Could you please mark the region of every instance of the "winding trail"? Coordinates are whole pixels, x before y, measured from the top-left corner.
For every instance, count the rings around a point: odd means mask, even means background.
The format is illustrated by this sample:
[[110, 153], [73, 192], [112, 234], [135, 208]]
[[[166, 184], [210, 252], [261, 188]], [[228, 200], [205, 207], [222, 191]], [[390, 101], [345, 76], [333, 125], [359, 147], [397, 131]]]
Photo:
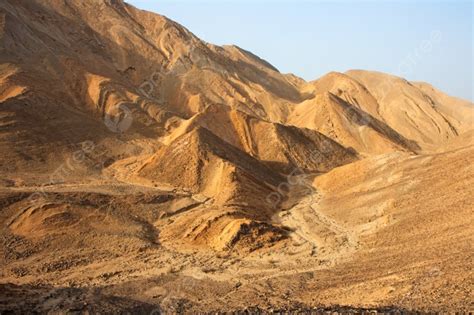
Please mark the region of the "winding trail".
[[[281, 224], [288, 227], [292, 230], [291, 236], [294, 242], [294, 246], [300, 248], [302, 252], [310, 251], [310, 255], [325, 260], [331, 265], [337, 262], [342, 255], [348, 255], [357, 249], [358, 245], [358, 239], [354, 232], [351, 231], [322, 211], [321, 202], [322, 198], [321, 193], [306, 182], [301, 182], [289, 195], [290, 202], [297, 198], [297, 202], [287, 209], [279, 213], [277, 220]], [[302, 186], [306, 190], [302, 197], [301, 195]]]

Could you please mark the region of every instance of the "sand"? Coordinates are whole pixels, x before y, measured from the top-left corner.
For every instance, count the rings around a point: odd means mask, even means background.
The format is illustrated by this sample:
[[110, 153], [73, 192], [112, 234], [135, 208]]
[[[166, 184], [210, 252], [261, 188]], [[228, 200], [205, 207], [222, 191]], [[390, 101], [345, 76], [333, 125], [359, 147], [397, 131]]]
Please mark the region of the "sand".
[[0, 2], [0, 312], [27, 313], [156, 313], [311, 311], [361, 312], [366, 311], [472, 311], [473, 176], [473, 103], [447, 95], [428, 84], [371, 71], [353, 70], [343, 73], [332, 72], [310, 83], [292, 74], [282, 74], [268, 62], [237, 46], [217, 46], [204, 42], [182, 26], [161, 15], [139, 10], [119, 0], [94, 0], [78, 2], [53, 0], [7, 1]]

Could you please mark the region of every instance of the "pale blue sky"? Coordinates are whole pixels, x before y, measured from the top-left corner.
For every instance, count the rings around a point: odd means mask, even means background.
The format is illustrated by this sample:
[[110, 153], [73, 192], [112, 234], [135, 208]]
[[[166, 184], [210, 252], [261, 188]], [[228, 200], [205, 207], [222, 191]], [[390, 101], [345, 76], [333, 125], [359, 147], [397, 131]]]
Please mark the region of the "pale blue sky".
[[218, 45], [235, 44], [254, 53], [268, 61], [284, 73], [290, 72], [312, 81], [330, 71], [345, 71], [351, 69], [375, 70], [395, 74], [413, 81], [426, 81], [451, 95], [473, 100], [473, 1], [332, 1], [284, 1], [280, 0], [204, 1], [164, 1], [128, 0], [136, 7], [165, 15], [183, 25], [203, 40]]

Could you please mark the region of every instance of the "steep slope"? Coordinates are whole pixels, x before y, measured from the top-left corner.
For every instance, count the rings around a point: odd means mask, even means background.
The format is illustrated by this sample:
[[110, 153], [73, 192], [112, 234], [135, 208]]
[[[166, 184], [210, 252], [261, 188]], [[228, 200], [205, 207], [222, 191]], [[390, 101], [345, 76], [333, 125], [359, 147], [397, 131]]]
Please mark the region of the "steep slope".
[[349, 311], [343, 305], [393, 312], [397, 310], [469, 311], [472, 229], [472, 104], [446, 95], [424, 83], [413, 83], [385, 74], [357, 71], [330, 73], [313, 82], [279, 72], [274, 66], [240, 47], [208, 45], [185, 28], [163, 16], [135, 8], [120, 0], [1, 0], [0, 5], [0, 275], [0, 312], [11, 313], [142, 313], [253, 312], [285, 310], [310, 312], [323, 305], [325, 311]]
[[357, 70], [352, 70], [345, 73], [364, 85], [376, 99], [379, 105], [379, 112], [381, 119], [406, 138], [414, 140], [424, 149], [434, 149], [439, 143], [455, 137], [472, 128], [474, 108], [471, 104], [450, 98], [437, 93], [423, 85], [413, 84], [401, 78], [377, 72]]
[[310, 82], [305, 86], [304, 90], [314, 95], [323, 94], [328, 92], [339, 97], [348, 103], [361, 110], [366, 112], [378, 120], [382, 119], [378, 113], [379, 105], [377, 101], [370, 93], [365, 86], [364, 86], [356, 80], [346, 74], [335, 72], [331, 72], [314, 81]]
[[431, 99], [432, 103], [441, 112], [448, 117], [454, 118], [453, 124], [457, 124], [455, 126], [460, 134], [473, 130], [474, 116], [473, 103], [471, 102], [450, 96], [436, 89], [430, 84], [423, 82], [410, 82], [419, 89]]
[[[54, 135], [58, 140], [52, 155], [44, 158], [54, 163], [62, 157], [54, 154], [66, 150], [71, 141], [76, 142], [78, 137], [100, 142], [105, 138], [115, 138], [114, 133], [125, 133], [124, 138], [158, 138], [183, 118], [188, 118], [209, 106], [232, 106], [255, 116], [282, 122], [288, 111], [286, 104], [301, 98], [297, 86], [265, 62], [236, 47], [218, 47], [204, 43], [184, 28], [162, 16], [139, 10], [121, 1], [92, 1], [79, 3], [50, 0], [39, 1], [2, 1], [0, 5], [2, 24], [1, 50], [3, 98], [10, 103], [2, 109], [2, 116], [12, 125], [9, 130], [29, 126], [25, 131], [30, 139], [35, 137], [34, 129], [46, 126], [55, 130]], [[35, 119], [19, 114], [25, 108], [18, 104], [23, 102], [35, 107], [43, 107], [37, 112], [48, 113]], [[87, 122], [92, 125], [82, 128], [61, 126], [65, 116], [69, 125]], [[18, 138], [17, 149], [28, 155], [29, 146]], [[15, 155], [15, 160], [24, 161], [26, 156]], [[4, 151], [11, 151], [6, 143]], [[17, 118], [12, 119], [12, 111]]]
[[299, 127], [312, 129], [320, 132], [335, 141], [364, 155], [379, 154], [394, 151], [415, 151], [419, 149], [418, 145], [402, 136], [386, 124], [370, 115], [358, 107], [358, 101], [352, 100], [354, 104], [350, 104], [339, 97], [329, 92], [321, 92], [311, 99], [297, 105], [291, 115], [289, 116], [288, 123]]
[[[205, 43], [181, 26], [165, 17], [137, 9], [121, 1], [94, 1], [79, 3], [54, 0], [22, 1], [7, 1], [1, 2], [2, 20], [2, 97], [6, 103], [2, 110], [3, 124], [9, 126], [5, 137], [17, 138], [15, 150], [11, 149], [11, 141], [1, 142], [2, 150], [10, 154], [2, 158], [2, 164], [7, 165], [14, 159], [20, 169], [35, 165], [36, 170], [49, 163], [53, 169], [69, 150], [71, 145], [85, 139], [101, 144], [108, 139], [115, 139], [118, 132], [127, 143], [129, 139], [148, 139], [135, 141], [136, 150], [149, 150], [168, 137], [177, 126], [212, 107], [230, 108], [265, 121], [307, 127], [313, 123], [293, 119], [314, 96], [326, 92], [334, 94], [361, 111], [384, 123], [408, 140], [414, 140], [423, 148], [431, 147], [468, 129], [471, 124], [464, 119], [470, 112], [469, 106], [450, 106], [450, 98], [438, 97], [436, 107], [443, 117], [430, 106], [420, 111], [415, 105], [392, 106], [381, 104], [374, 93], [351, 75], [331, 73], [316, 81], [308, 83], [292, 75], [283, 75], [265, 61], [242, 49], [234, 46], [220, 47]], [[352, 147], [365, 154], [372, 154], [395, 148], [401, 144], [384, 144], [373, 150], [367, 149], [363, 139], [354, 135], [354, 128], [348, 124], [344, 134], [351, 134], [351, 140], [340, 144]], [[309, 169], [316, 169], [302, 162], [305, 152], [297, 157], [279, 156], [262, 156], [267, 160]], [[33, 146], [26, 139], [34, 139], [43, 133], [43, 139], [51, 137], [55, 150], [41, 139], [33, 143], [44, 143], [44, 152], [30, 152]], [[21, 103], [30, 104], [44, 114], [32, 117]], [[403, 106], [413, 108], [410, 116], [405, 116]], [[313, 130], [327, 129], [329, 135], [329, 127], [317, 126]], [[286, 147], [283, 139], [279, 146]], [[374, 140], [377, 144], [387, 141]]]
[[187, 188], [194, 192], [200, 192], [211, 197], [216, 197], [219, 203], [226, 203], [235, 198], [252, 198], [256, 201], [273, 191], [271, 187], [276, 187], [284, 178], [270, 171], [257, 160], [224, 141], [206, 129], [198, 127], [178, 138], [167, 146], [157, 151], [138, 171], [140, 175], [180, 187]]
[[202, 112], [185, 121], [171, 133], [164, 141], [167, 143], [198, 126], [206, 128], [222, 139], [259, 160], [277, 172], [290, 172], [296, 169], [309, 172], [323, 172], [355, 160], [356, 156], [353, 152], [344, 148], [338, 143], [315, 131], [265, 121], [242, 112], [221, 106], [222, 107], [208, 107]]
[[168, 241], [175, 246], [180, 245], [182, 249], [189, 245], [181, 241], [188, 240], [193, 244], [220, 250], [240, 246], [248, 249], [257, 246], [267, 246], [273, 242], [285, 237], [286, 231], [268, 224], [278, 205], [268, 202], [269, 196], [276, 191], [279, 184], [284, 182], [284, 178], [274, 173], [255, 159], [224, 141], [206, 129], [198, 127], [176, 139], [170, 145], [159, 150], [138, 170], [138, 174], [157, 183], [164, 183], [189, 190], [193, 193], [199, 193], [212, 200], [214, 206], [195, 209], [176, 216], [171, 224], [162, 228], [162, 241]]

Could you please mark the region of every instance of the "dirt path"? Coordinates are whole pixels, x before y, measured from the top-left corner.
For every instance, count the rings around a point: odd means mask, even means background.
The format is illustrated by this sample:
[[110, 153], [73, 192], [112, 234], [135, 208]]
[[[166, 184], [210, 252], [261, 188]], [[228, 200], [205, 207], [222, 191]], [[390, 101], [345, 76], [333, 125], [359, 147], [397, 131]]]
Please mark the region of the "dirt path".
[[322, 197], [320, 193], [308, 183], [303, 182], [304, 193], [301, 197], [302, 186], [295, 187], [293, 192], [290, 192], [289, 199], [291, 203], [293, 199], [297, 198], [297, 202], [287, 210], [281, 212], [277, 219], [279, 223], [292, 229], [291, 236], [294, 242], [294, 246], [300, 249], [300, 253], [308, 253], [311, 255], [327, 261], [326, 263], [331, 265], [335, 264], [342, 255], [346, 256], [356, 250], [358, 245], [357, 236], [352, 232], [341, 224], [320, 210], [320, 204]]

